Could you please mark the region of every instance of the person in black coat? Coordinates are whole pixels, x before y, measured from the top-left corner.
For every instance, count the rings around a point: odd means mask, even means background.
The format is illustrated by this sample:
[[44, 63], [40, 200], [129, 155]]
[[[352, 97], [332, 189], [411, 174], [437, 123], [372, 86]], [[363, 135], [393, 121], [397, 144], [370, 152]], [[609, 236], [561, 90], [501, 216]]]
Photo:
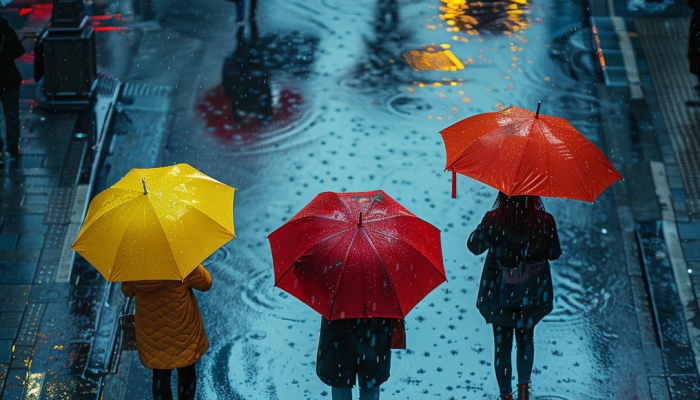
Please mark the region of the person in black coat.
[[[500, 191], [492, 211], [487, 212], [474, 232], [468, 237], [467, 248], [476, 255], [488, 251], [480, 280], [477, 302], [477, 307], [487, 323], [492, 324], [495, 344], [494, 366], [502, 400], [512, 400], [511, 387], [512, 371], [511, 356], [514, 336], [517, 347], [518, 400], [528, 400], [530, 381], [534, 357], [534, 329], [537, 323], [553, 310], [553, 293], [549, 260], [555, 260], [562, 255], [554, 218], [545, 211], [541, 199], [536, 196], [508, 196]], [[519, 302], [513, 302], [511, 282], [518, 281], [516, 271], [521, 272], [525, 282], [530, 278], [530, 286]]]
[[[19, 150], [20, 124], [20, 112], [19, 103], [22, 78], [14, 61], [25, 53], [25, 49], [22, 45], [17, 34], [14, 29], [10, 27], [7, 21], [0, 14], [0, 101], [2, 104], [6, 125], [6, 151], [1, 155], [6, 156], [17, 157]], [[0, 138], [0, 151], [5, 146]]]
[[322, 317], [317, 356], [316, 372], [319, 378], [326, 384], [332, 387], [332, 400], [352, 400], [352, 388], [356, 382], [356, 376], [359, 386], [359, 400], [379, 400], [379, 386], [388, 380], [390, 374], [391, 348], [405, 348], [405, 334], [403, 320], [388, 318], [368, 318], [329, 320]]

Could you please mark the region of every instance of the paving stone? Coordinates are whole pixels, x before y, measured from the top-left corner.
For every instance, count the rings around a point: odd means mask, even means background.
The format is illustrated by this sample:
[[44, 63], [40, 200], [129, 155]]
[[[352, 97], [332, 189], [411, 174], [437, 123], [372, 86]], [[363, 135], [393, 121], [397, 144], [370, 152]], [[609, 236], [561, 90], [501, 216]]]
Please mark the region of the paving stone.
[[[2, 339], [0, 342], [0, 382], [2, 382], [4, 377], [2, 366], [5, 365], [9, 365], [10, 361], [11, 361], [13, 340], [7, 339]], [[5, 368], [5, 374], [7, 369]]]
[[14, 192], [4, 193], [0, 194], [0, 202], [3, 206], [10, 205], [19, 205], [23, 202], [24, 196], [22, 192], [12, 191]]
[[11, 262], [0, 262], [0, 271], [4, 271], [0, 276], [0, 284], [32, 284], [37, 264], [35, 263]]
[[684, 241], [681, 243], [686, 260], [691, 260], [695, 261], [700, 260], [700, 240], [693, 240], [691, 241]]
[[8, 339], [14, 340], [18, 333], [23, 314], [19, 312], [2, 312], [0, 315], [0, 339]]
[[31, 289], [31, 285], [10, 285], [0, 284], [0, 312], [12, 311], [17, 312], [23, 312], [26, 306], [26, 303]]
[[8, 386], [9, 387], [21, 387], [25, 384], [26, 377], [28, 370], [27, 368], [19, 367], [20, 368], [10, 365], [7, 375], [6, 386], [6, 390]]
[[21, 154], [19, 158], [19, 165], [23, 168], [38, 168], [44, 166], [44, 161], [45, 157], [42, 155], [27, 155]]
[[42, 234], [46, 233], [47, 227], [46, 225], [42, 224], [43, 216], [42, 214], [21, 214], [7, 213], [5, 216], [0, 234], [25, 234], [27, 233]]
[[22, 249], [16, 248], [14, 249], [10, 249], [0, 252], [0, 262], [27, 263], [34, 263], [38, 262], [41, 249]]
[[28, 194], [24, 196], [24, 199], [23, 204], [28, 205], [45, 205], [48, 203], [49, 197], [49, 193], [48, 190], [46, 194]]
[[[6, 386], [2, 394], [3, 395], [2, 400], [23, 400], [23, 393], [24, 389], [23, 386], [9, 386], [11, 387]], [[10, 381], [10, 377], [8, 373], [8, 382]]]
[[19, 235], [15, 234], [1, 234], [0, 237], [0, 249], [4, 250], [7, 249], [15, 249], [18, 241]]
[[33, 346], [21, 346], [15, 345], [13, 350], [11, 364], [10, 363], [11, 370], [14, 368], [24, 368], [26, 373], [26, 368], [29, 368], [33, 354]]
[[44, 241], [44, 235], [20, 235], [18, 244], [17, 245], [17, 249], [41, 249]]
[[30, 176], [26, 178], [25, 183], [28, 186], [30, 186], [53, 187], [56, 180], [54, 177], [46, 176]]
[[679, 235], [681, 240], [685, 240], [700, 239], [700, 222], [692, 222], [688, 223], [678, 223], [678, 229]]

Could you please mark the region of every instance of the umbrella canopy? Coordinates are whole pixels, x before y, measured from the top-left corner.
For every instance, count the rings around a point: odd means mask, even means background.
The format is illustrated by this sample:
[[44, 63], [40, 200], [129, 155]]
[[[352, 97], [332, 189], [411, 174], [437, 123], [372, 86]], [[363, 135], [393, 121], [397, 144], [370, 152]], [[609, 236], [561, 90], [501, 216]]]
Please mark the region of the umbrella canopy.
[[441, 283], [446, 281], [440, 241], [440, 230], [411, 213], [381, 190], [371, 192], [341, 193], [325, 192], [318, 195], [294, 217], [269, 235], [274, 267], [275, 285], [296, 297], [329, 320], [370, 317], [403, 318], [416, 304]]
[[204, 260], [221, 246], [235, 237], [233, 222], [234, 189], [200, 172], [185, 163], [172, 166], [148, 169], [133, 169], [114, 185], [97, 195], [91, 202], [85, 219], [72, 247], [100, 272], [109, 282], [148, 280], [182, 280]]
[[563, 118], [543, 115], [531, 111], [513, 106], [498, 112], [483, 113], [465, 119], [441, 131], [447, 155], [446, 170], [453, 171], [453, 198], [455, 189], [456, 172], [465, 175], [495, 188], [510, 196], [528, 195], [566, 198], [593, 202], [598, 195], [610, 185], [623, 178], [601, 151]]

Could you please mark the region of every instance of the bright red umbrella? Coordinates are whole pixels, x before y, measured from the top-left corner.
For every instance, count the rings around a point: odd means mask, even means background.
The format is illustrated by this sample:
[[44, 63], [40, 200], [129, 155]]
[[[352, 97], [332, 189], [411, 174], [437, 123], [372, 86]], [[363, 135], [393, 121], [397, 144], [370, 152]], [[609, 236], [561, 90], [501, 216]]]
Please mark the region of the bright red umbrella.
[[423, 298], [446, 279], [443, 264], [439, 230], [427, 222], [418, 218], [381, 190], [369, 192], [345, 193], [324, 192], [318, 195], [294, 217], [269, 235], [274, 267], [275, 285], [296, 297], [329, 320], [370, 317], [403, 318]]
[[447, 155], [446, 169], [453, 172], [453, 198], [455, 194], [456, 172], [465, 175], [495, 188], [510, 196], [519, 195], [528, 195], [575, 199], [592, 202], [604, 189], [623, 178], [601, 151], [563, 118], [543, 115], [531, 111], [513, 106], [497, 112], [482, 113], [465, 119], [441, 131]]

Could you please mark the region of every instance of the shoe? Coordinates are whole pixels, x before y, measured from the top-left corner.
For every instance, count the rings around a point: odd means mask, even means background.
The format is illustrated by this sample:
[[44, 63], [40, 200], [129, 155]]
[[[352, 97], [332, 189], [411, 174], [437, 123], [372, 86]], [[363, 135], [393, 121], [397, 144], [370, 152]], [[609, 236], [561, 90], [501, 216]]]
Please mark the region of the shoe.
[[530, 387], [529, 383], [523, 383], [517, 385], [517, 391], [518, 395], [517, 399], [520, 400], [529, 400], [529, 391]]
[[502, 394], [504, 393], [500, 394], [500, 400], [513, 400], [513, 398], [512, 394], [508, 393], [509, 394]]

